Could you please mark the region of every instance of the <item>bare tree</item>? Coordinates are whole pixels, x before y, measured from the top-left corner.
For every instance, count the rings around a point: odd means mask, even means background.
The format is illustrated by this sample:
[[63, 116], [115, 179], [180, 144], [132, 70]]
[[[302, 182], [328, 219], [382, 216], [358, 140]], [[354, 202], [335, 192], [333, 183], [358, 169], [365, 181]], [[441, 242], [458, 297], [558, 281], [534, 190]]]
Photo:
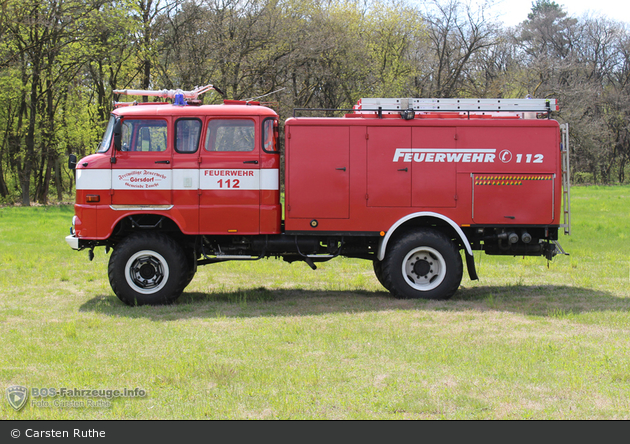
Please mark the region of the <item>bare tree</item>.
[[472, 67], [471, 62], [473, 58], [483, 50], [495, 45], [497, 41], [497, 25], [488, 18], [484, 4], [475, 9], [469, 4], [465, 4], [457, 0], [447, 0], [443, 2], [434, 0], [426, 15], [427, 33], [426, 49], [418, 49], [422, 52], [418, 58], [422, 63], [423, 72], [416, 82], [419, 96], [450, 97], [466, 91], [465, 80], [472, 77], [467, 71]]

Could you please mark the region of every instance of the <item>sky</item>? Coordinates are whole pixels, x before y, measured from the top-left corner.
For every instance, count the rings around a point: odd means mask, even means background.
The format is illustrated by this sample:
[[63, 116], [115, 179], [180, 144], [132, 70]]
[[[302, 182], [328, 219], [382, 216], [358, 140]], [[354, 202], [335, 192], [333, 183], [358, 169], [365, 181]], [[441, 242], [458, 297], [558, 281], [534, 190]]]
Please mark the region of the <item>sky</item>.
[[[554, 0], [571, 16], [580, 17], [589, 12], [597, 16], [603, 16], [613, 20], [626, 22], [630, 24], [630, 2], [626, 0]], [[532, 0], [499, 0], [491, 10], [496, 13], [506, 26], [514, 26], [527, 19], [527, 15], [531, 10], [532, 4]]]

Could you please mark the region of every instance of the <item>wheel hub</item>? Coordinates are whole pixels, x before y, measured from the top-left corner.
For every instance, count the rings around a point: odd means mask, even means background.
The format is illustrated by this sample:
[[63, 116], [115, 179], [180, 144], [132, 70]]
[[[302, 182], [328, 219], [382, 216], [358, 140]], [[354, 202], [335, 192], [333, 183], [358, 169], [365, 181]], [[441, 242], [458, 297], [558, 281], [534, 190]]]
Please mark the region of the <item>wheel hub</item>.
[[168, 280], [169, 272], [168, 265], [162, 256], [154, 251], [144, 250], [133, 255], [127, 262], [127, 282], [134, 290], [144, 294], [152, 294], [162, 289]]
[[139, 272], [140, 276], [145, 279], [150, 279], [156, 275], [156, 271], [152, 264], [146, 263], [141, 266]]
[[130, 272], [133, 283], [142, 288], [149, 289], [159, 286], [164, 276], [163, 269], [160, 262], [156, 257], [150, 256], [140, 256], [131, 265]]
[[436, 249], [426, 246], [418, 247], [409, 252], [404, 259], [402, 265], [404, 278], [410, 286], [416, 290], [423, 291], [428, 291], [433, 289], [440, 285], [446, 274], [446, 264], [442, 255]]
[[423, 258], [423, 259], [417, 261], [413, 266], [413, 271], [418, 277], [425, 276], [432, 271], [431, 267], [433, 263], [427, 260], [427, 258]]

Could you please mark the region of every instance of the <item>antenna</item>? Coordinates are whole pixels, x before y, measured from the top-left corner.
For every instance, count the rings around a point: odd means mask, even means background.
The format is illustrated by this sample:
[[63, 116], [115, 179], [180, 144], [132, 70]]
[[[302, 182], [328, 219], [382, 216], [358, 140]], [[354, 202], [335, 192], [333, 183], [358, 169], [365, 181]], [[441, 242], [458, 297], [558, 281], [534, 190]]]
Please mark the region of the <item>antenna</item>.
[[251, 101], [256, 101], [256, 100], [276, 93], [284, 90], [286, 87], [274, 91], [254, 98], [252, 98], [244, 100], [248, 102]]

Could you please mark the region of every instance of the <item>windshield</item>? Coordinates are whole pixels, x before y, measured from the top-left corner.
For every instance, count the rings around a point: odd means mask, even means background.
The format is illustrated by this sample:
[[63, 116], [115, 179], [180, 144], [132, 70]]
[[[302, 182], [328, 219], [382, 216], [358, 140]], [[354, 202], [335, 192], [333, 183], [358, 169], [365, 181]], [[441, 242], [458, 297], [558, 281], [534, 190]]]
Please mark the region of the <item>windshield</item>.
[[105, 133], [101, 142], [98, 147], [98, 153], [103, 153], [107, 152], [111, 144], [112, 135], [114, 126], [116, 119], [114, 116], [111, 116], [106, 129]]

